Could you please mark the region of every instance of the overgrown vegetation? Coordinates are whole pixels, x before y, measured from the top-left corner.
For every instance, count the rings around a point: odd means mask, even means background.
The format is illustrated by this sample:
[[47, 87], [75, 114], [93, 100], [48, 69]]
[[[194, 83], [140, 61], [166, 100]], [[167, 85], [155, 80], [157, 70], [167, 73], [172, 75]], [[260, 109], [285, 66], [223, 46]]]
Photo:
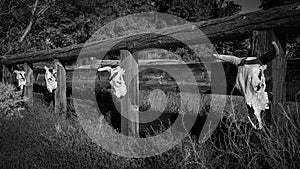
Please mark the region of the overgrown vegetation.
[[0, 82], [0, 119], [13, 116], [17, 116], [20, 115], [20, 110], [22, 110], [23, 109], [25, 105], [24, 101], [26, 101], [26, 99], [22, 97], [22, 92], [18, 91], [17, 90], [13, 85], [7, 84]]
[[[213, 148], [214, 152], [212, 168], [224, 167], [231, 166], [231, 168], [299, 168], [300, 164], [299, 160], [300, 158], [300, 137], [299, 112], [290, 109], [290, 106], [283, 108], [279, 111], [281, 114], [275, 116], [272, 120], [272, 125], [264, 128], [262, 131], [257, 131], [249, 127], [241, 126], [237, 127], [231, 123], [222, 125], [226, 125], [226, 129], [221, 132], [225, 135], [217, 138], [224, 139]], [[222, 148], [219, 148], [221, 142], [223, 143]]]
[[[250, 125], [240, 124], [236, 124], [230, 121], [224, 121], [220, 123], [219, 127], [214, 133], [212, 137], [203, 144], [198, 143], [197, 136], [187, 137], [178, 145], [163, 154], [152, 157], [133, 159], [121, 157], [111, 154], [94, 143], [87, 135], [80, 125], [78, 119], [64, 119], [59, 116], [54, 114], [53, 108], [48, 105], [41, 102], [36, 102], [35, 107], [28, 109], [23, 118], [17, 117], [6, 119], [1, 119], [0, 134], [0, 167], [3, 168], [104, 168], [290, 168], [300, 168], [300, 117], [298, 109], [295, 105], [289, 105], [282, 109], [281, 114], [276, 117], [279, 119], [273, 119], [275, 123], [271, 126], [267, 127], [260, 131], [252, 129]], [[103, 128], [102, 122], [103, 118], [97, 120], [97, 126]], [[160, 140], [166, 143], [172, 140], [172, 137], [167, 140]], [[116, 135], [115, 131], [108, 134]]]

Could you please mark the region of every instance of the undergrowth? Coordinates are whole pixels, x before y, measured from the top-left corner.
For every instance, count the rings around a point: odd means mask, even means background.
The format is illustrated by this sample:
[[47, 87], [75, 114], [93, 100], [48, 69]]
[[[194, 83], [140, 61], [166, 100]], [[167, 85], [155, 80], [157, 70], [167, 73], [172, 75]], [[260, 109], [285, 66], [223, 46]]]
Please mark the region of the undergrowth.
[[7, 84], [0, 82], [0, 119], [5, 118], [7, 118], [13, 116], [20, 116], [20, 110], [22, 110], [24, 108], [26, 99], [22, 97], [22, 92], [17, 90], [13, 85]]
[[[195, 136], [188, 135], [180, 144], [162, 154], [151, 157], [141, 158], [127, 158], [115, 155], [100, 147], [89, 138], [79, 123], [78, 118], [75, 117], [67, 119], [55, 114], [52, 107], [42, 102], [36, 101], [34, 107], [27, 110], [23, 117], [18, 117], [7, 119], [1, 119], [0, 128], [0, 168], [99, 168], [207, 168], [300, 168], [300, 136], [300, 123], [299, 113], [297, 107], [292, 110], [291, 106], [282, 107], [281, 114], [277, 116], [273, 120], [273, 125], [264, 127], [263, 130], [254, 130], [249, 124], [236, 124], [227, 120], [222, 121], [217, 129], [209, 140], [201, 144]], [[172, 141], [172, 138], [164, 138], [160, 143], [167, 143]], [[100, 119], [97, 127], [103, 127]], [[115, 134], [115, 131], [108, 134]]]

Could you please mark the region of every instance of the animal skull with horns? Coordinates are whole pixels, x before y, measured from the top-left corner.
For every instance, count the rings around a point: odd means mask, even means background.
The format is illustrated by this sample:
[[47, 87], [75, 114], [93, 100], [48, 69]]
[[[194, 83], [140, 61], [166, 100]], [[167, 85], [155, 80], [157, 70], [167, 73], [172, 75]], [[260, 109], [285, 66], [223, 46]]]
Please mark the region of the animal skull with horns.
[[[214, 56], [223, 61], [231, 63], [236, 66], [238, 70], [236, 79], [235, 86], [243, 95], [248, 108], [249, 112], [248, 118], [250, 122], [255, 129], [262, 129], [262, 123], [261, 114], [264, 110], [269, 109], [269, 102], [268, 95], [265, 91], [266, 86], [266, 82], [264, 74], [264, 70], [267, 68], [266, 64], [271, 61], [279, 55], [279, 48], [275, 41], [272, 41], [273, 49], [265, 54], [259, 57], [252, 57], [240, 58], [233, 56], [229, 55], [225, 55], [213, 54]], [[254, 114], [257, 120], [255, 125], [251, 117]], [[256, 126], [258, 123], [258, 127]]]
[[21, 92], [26, 84], [26, 80], [25, 76], [26, 72], [24, 71], [15, 70], [13, 71], [16, 75], [16, 78], [18, 82], [18, 87], [20, 88]]
[[107, 67], [100, 68], [99, 67], [98, 72], [104, 71], [108, 71], [110, 74], [110, 84], [113, 88], [113, 94], [114, 94], [118, 97], [116, 98], [120, 98], [126, 95], [127, 91], [127, 88], [123, 77], [125, 73], [125, 70], [119, 66], [112, 68], [107, 66]]
[[52, 71], [46, 66], [44, 66], [44, 68], [46, 72], [45, 71], [45, 76], [46, 86], [49, 92], [52, 93], [54, 89], [55, 90], [57, 88], [56, 73], [56, 69], [52, 69]]

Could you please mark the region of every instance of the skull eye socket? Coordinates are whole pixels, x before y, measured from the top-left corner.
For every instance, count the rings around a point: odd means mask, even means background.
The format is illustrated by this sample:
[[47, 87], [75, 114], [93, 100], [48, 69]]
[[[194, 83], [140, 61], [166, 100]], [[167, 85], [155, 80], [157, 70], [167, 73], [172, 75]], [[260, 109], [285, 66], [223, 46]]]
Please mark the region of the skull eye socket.
[[262, 71], [261, 69], [258, 75], [259, 80], [261, 80], [262, 76]]
[[261, 89], [264, 85], [262, 82], [263, 70], [260, 69], [258, 76], [258, 78], [260, 82], [256, 85], [254, 87], [256, 91], [262, 90]]

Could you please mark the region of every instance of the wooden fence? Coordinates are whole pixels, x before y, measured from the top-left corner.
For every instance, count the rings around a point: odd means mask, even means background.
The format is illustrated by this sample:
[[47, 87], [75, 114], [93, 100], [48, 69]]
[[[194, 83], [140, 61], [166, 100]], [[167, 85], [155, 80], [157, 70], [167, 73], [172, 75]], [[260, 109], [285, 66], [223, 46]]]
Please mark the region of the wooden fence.
[[[158, 30], [150, 34], [142, 34], [128, 37], [124, 37], [97, 42], [86, 45], [81, 44], [59, 49], [47, 51], [38, 51], [38, 52], [4, 56], [1, 58], [2, 70], [2, 81], [6, 83], [12, 83], [14, 79], [12, 71], [15, 64], [23, 64], [26, 72], [26, 79], [25, 94], [29, 99], [29, 105], [33, 106], [33, 86], [34, 82], [33, 63], [54, 61], [56, 66], [58, 87], [55, 91], [55, 111], [66, 110], [67, 104], [67, 91], [66, 68], [77, 60], [79, 52], [82, 58], [87, 58], [101, 55], [109, 51], [107, 54], [111, 54], [120, 53], [121, 60], [131, 55], [137, 51], [149, 48], [157, 48], [168, 49], [181, 46], [172, 37], [181, 36], [183, 41], [191, 45], [195, 45], [203, 39], [208, 38], [213, 43], [222, 41], [251, 38], [251, 45], [252, 53], [260, 55], [272, 49], [271, 42], [275, 41], [282, 46], [280, 54], [273, 62], [268, 65], [268, 69], [266, 74], [269, 79], [267, 83], [268, 88], [267, 90], [271, 95], [273, 116], [277, 116], [275, 110], [279, 110], [279, 103], [284, 103], [286, 98], [286, 83], [287, 61], [285, 56], [286, 46], [286, 34], [298, 29], [300, 24], [300, 4], [295, 4], [249, 13], [236, 15], [228, 17], [196, 23], [194, 27], [187, 25], [183, 25], [162, 30]], [[124, 62], [122, 66], [126, 71], [125, 83], [129, 83], [128, 79], [139, 70], [136, 64], [134, 67], [133, 60]], [[125, 120], [122, 126], [126, 131], [131, 131], [130, 135], [138, 135], [138, 124]], [[136, 106], [138, 103], [139, 79], [135, 78], [132, 85], [129, 86], [130, 90], [136, 91], [132, 97]], [[121, 101], [123, 113], [128, 113], [130, 102], [127, 96]], [[234, 75], [231, 71], [226, 77], [228, 81], [228, 86], [232, 85]], [[207, 36], [205, 37], [198, 37], [198, 28]], [[117, 42], [120, 42], [111, 49], [106, 48]], [[130, 115], [138, 120], [138, 113]], [[228, 65], [224, 64], [224, 70], [228, 70]], [[137, 55], [132, 57], [138, 62]], [[203, 93], [208, 90], [203, 88]], [[268, 113], [269, 117], [272, 114]]]

